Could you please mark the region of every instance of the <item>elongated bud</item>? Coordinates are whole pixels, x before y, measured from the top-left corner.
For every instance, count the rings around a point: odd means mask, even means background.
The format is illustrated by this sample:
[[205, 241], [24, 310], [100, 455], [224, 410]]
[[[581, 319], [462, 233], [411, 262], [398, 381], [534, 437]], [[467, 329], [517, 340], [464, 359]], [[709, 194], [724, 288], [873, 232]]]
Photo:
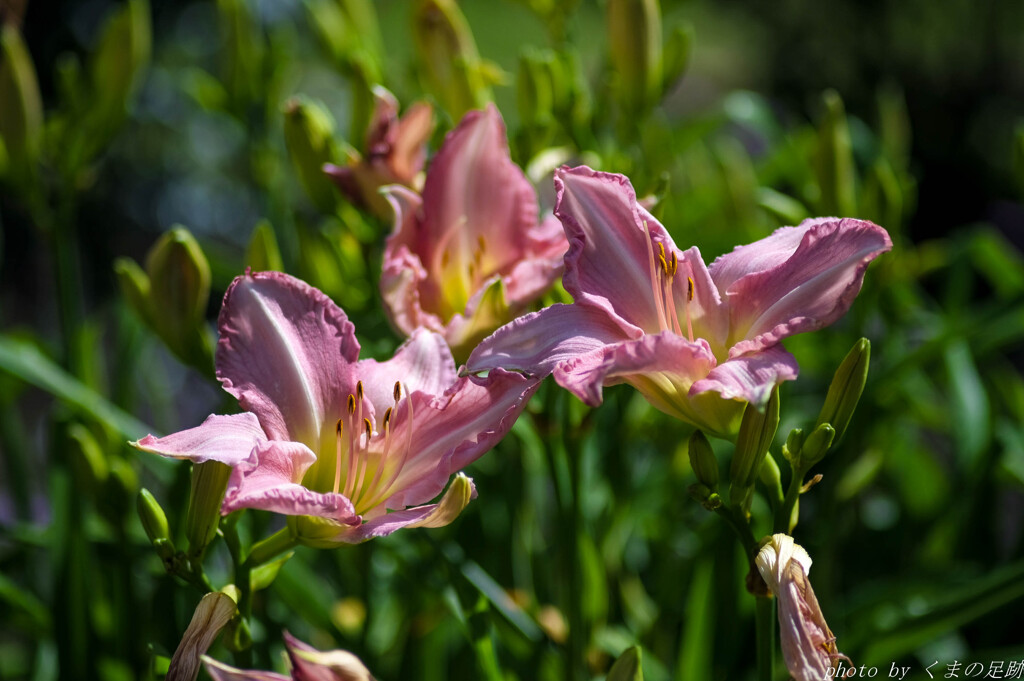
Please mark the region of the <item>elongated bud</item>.
[[642, 651], [640, 647], [634, 645], [623, 652], [612, 666], [606, 677], [606, 681], [643, 681], [642, 660]]
[[827, 452], [835, 438], [835, 431], [830, 424], [824, 423], [817, 426], [807, 437], [803, 444], [802, 451], [799, 460], [799, 469], [806, 470], [823, 458]]
[[765, 457], [760, 470], [759, 476], [761, 483], [767, 487], [772, 493], [777, 501], [780, 502], [784, 499], [784, 494], [782, 490], [781, 473], [774, 456], [769, 452]]
[[114, 269], [122, 295], [130, 307], [148, 324], [153, 325], [149, 301], [150, 289], [150, 281], [148, 276], [136, 262], [128, 258], [117, 258], [114, 264]]
[[632, 112], [644, 111], [657, 102], [660, 97], [662, 84], [662, 35], [661, 14], [658, 0], [609, 0], [607, 7], [607, 22], [609, 38], [609, 49], [618, 97], [623, 108]]
[[551, 70], [545, 66], [545, 56], [535, 50], [527, 50], [520, 56], [519, 67], [516, 83], [517, 104], [524, 126], [539, 127], [549, 124], [553, 118], [553, 101], [555, 90]]
[[186, 535], [188, 539], [190, 556], [200, 556], [216, 535], [221, 515], [220, 511], [231, 469], [228, 465], [215, 461], [208, 461], [193, 465], [191, 494], [186, 523]]
[[211, 350], [207, 343], [203, 324], [210, 291], [210, 266], [202, 250], [187, 228], [178, 226], [163, 235], [149, 252], [146, 265], [149, 281], [149, 293], [150, 323], [171, 350], [185, 361], [196, 366], [206, 366], [211, 359]]
[[759, 411], [751, 403], [745, 408], [736, 442], [735, 452], [730, 469], [730, 501], [735, 504], [741, 503], [755, 483], [765, 456], [774, 438], [779, 422], [779, 402], [778, 389], [776, 386], [763, 412]]
[[307, 194], [317, 208], [326, 213], [334, 212], [335, 204], [335, 194], [332, 184], [322, 171], [324, 164], [335, 160], [338, 155], [335, 148], [333, 119], [322, 105], [306, 98], [296, 97], [286, 103], [284, 109], [284, 137], [289, 154], [300, 181]]
[[819, 127], [815, 163], [815, 167], [820, 193], [818, 212], [826, 215], [849, 216], [857, 213], [856, 201], [855, 170], [849, 128], [842, 100], [834, 90], [827, 90], [823, 96], [825, 112]]
[[36, 73], [30, 55], [18, 30], [14, 26], [6, 25], [0, 33], [0, 134], [6, 158], [6, 169], [0, 177], [22, 188], [28, 179], [35, 174], [35, 163], [38, 157], [43, 123], [43, 111]]
[[192, 618], [172, 658], [166, 677], [167, 681], [194, 681], [198, 676], [201, 657], [236, 613], [236, 597], [222, 592], [212, 592], [205, 595], [200, 601], [195, 610]]
[[95, 52], [89, 62], [91, 79], [95, 94], [97, 115], [102, 116], [99, 125], [107, 132], [117, 126], [126, 113], [126, 104], [136, 88], [139, 75], [148, 62], [151, 51], [152, 34], [149, 7], [145, 0], [128, 0], [107, 21]]
[[829, 423], [835, 431], [835, 440], [839, 440], [847, 428], [863, 391], [867, 378], [870, 360], [870, 343], [865, 337], [856, 342], [835, 373], [827, 393], [825, 401], [816, 424]]
[[695, 32], [692, 24], [687, 23], [679, 25], [675, 25], [669, 34], [665, 46], [662, 65], [663, 73], [662, 91], [667, 92], [678, 81], [682, 78], [689, 64], [694, 42]]
[[196, 240], [186, 228], [178, 226], [161, 236], [148, 254], [146, 267], [150, 280], [150, 296], [155, 309], [168, 327], [180, 325], [192, 328], [203, 320], [209, 297], [210, 283], [210, 269], [208, 261]]
[[150, 541], [155, 544], [158, 540], [170, 540], [170, 531], [166, 516], [162, 508], [150, 491], [143, 487], [139, 492], [137, 499], [137, 510], [143, 527]]
[[474, 39], [464, 16], [454, 0], [418, 0], [414, 10], [413, 36], [419, 62], [428, 87], [437, 97], [454, 120], [459, 120], [468, 110], [482, 107], [493, 98], [482, 71], [482, 66]]
[[701, 430], [696, 430], [690, 437], [688, 445], [688, 454], [691, 466], [698, 482], [704, 485], [712, 491], [717, 491], [719, 476], [718, 464], [710, 444], [708, 440]]
[[254, 229], [246, 251], [246, 265], [256, 271], [283, 271], [283, 262], [273, 228], [268, 220], [261, 220]]

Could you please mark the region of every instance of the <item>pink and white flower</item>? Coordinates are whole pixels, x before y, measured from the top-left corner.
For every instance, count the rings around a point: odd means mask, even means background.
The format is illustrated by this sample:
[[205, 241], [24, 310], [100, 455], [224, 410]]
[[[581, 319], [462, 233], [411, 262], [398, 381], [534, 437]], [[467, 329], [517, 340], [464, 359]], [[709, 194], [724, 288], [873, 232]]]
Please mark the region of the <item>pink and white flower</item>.
[[465, 358], [479, 340], [516, 316], [551, 287], [560, 274], [567, 243], [557, 220], [551, 216], [539, 222], [536, 192], [524, 174], [510, 159], [504, 124], [493, 104], [483, 111], [470, 111], [449, 135], [429, 166], [422, 195], [398, 186], [385, 190], [396, 214], [395, 227], [386, 244], [380, 290], [392, 325], [407, 335], [422, 326], [443, 335], [457, 358]]
[[238, 399], [245, 413], [227, 416], [212, 415], [200, 426], [160, 438], [150, 435], [134, 444], [144, 451], [195, 462], [214, 460], [233, 466], [222, 508], [224, 514], [243, 508], [263, 509], [288, 515], [299, 540], [312, 545], [351, 543], [388, 534], [403, 527], [437, 527], [451, 522], [476, 493], [469, 478], [459, 475], [439, 502], [426, 503], [441, 493], [451, 476], [490, 449], [508, 431], [536, 387], [536, 380], [498, 369], [485, 377], [457, 377], [455, 364], [441, 336], [426, 330], [416, 331], [389, 361], [358, 360], [360, 348], [347, 315], [321, 292], [283, 273], [259, 272], [238, 277], [227, 290], [220, 316], [216, 374], [226, 390]]
[[866, 267], [876, 256], [892, 247], [886, 231], [870, 222], [850, 219], [818, 218], [778, 230], [768, 237], [725, 254], [706, 267], [697, 246], [680, 252], [663, 226], [639, 204], [628, 178], [580, 167], [556, 171], [556, 215], [562, 222], [571, 247], [565, 257], [564, 287], [575, 299], [572, 305], [556, 305], [514, 320], [480, 343], [466, 363], [471, 372], [503, 367], [540, 375], [554, 374], [556, 381], [592, 407], [602, 402], [602, 386], [628, 382], [659, 410], [722, 437], [734, 437], [745, 403], [764, 406], [777, 383], [797, 377], [797, 361], [779, 342], [790, 335], [819, 329], [841, 318], [859, 292]]

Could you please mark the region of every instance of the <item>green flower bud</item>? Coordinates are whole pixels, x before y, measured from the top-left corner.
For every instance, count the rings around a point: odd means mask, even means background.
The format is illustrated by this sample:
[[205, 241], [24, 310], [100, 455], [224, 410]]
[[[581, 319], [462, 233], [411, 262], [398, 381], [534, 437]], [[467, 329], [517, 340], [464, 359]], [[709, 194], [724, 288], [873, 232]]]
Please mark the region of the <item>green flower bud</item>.
[[712, 491], [716, 491], [719, 479], [718, 464], [714, 453], [708, 440], [701, 430], [696, 430], [689, 439], [688, 448], [689, 460], [698, 482], [704, 485]]
[[691, 497], [702, 505], [707, 511], [713, 511], [722, 505], [722, 501], [719, 494], [710, 490], [707, 486], [700, 483], [696, 483], [688, 486], [687, 490]]
[[835, 373], [828, 390], [824, 404], [818, 418], [816, 425], [827, 423], [835, 429], [835, 440], [839, 440], [845, 432], [865, 386], [870, 362], [870, 343], [865, 337], [856, 342]]
[[830, 424], [824, 423], [819, 425], [809, 434], [804, 442], [799, 461], [799, 469], [807, 470], [824, 457], [834, 440], [836, 432]]
[[737, 437], [734, 455], [730, 468], [730, 501], [734, 504], [742, 503], [757, 480], [762, 464], [775, 435], [779, 421], [779, 403], [778, 388], [775, 388], [763, 412], [758, 410], [754, 405], [750, 404], [745, 408]]
[[136, 262], [128, 258], [117, 258], [114, 264], [115, 272], [122, 295], [130, 307], [150, 326], [154, 326], [149, 300], [150, 290], [150, 281], [148, 276]]
[[615, 84], [619, 100], [624, 109], [631, 112], [645, 111], [660, 99], [662, 84], [662, 37], [661, 14], [658, 0], [609, 0], [607, 7], [607, 22], [609, 38], [609, 52], [615, 76]]
[[336, 203], [336, 193], [332, 183], [322, 170], [324, 164], [335, 160], [338, 156], [334, 139], [334, 120], [322, 105], [302, 97], [289, 99], [284, 108], [284, 135], [287, 148], [301, 184], [316, 207], [324, 213], [333, 213]]
[[606, 677], [606, 681], [643, 681], [642, 660], [642, 652], [639, 646], [634, 645], [623, 652], [613, 665]]
[[89, 63], [91, 79], [94, 91], [96, 124], [106, 135], [119, 125], [126, 113], [126, 104], [138, 84], [138, 76], [148, 62], [151, 51], [152, 33], [148, 3], [143, 0], [129, 0], [107, 20], [96, 50]]
[[193, 465], [192, 471], [190, 500], [186, 522], [186, 533], [189, 543], [189, 556], [194, 557], [201, 556], [205, 549], [216, 535], [221, 517], [221, 507], [231, 469], [228, 465], [215, 461], [207, 461]]
[[524, 51], [520, 58], [519, 69], [516, 83], [517, 105], [524, 125], [531, 127], [541, 127], [549, 124], [553, 118], [553, 99], [555, 91], [551, 70], [547, 67], [544, 57], [536, 50]]
[[785, 458], [792, 464], [799, 460], [804, 440], [804, 435], [803, 430], [799, 428], [795, 428], [789, 434], [786, 442], [783, 446], [782, 451]]
[[761, 483], [767, 487], [772, 494], [776, 503], [781, 504], [784, 500], [784, 496], [781, 479], [781, 472], [774, 456], [769, 453], [765, 457], [760, 470], [759, 476]]
[[154, 543], [160, 540], [170, 540], [170, 531], [166, 516], [162, 508], [150, 491], [142, 487], [137, 497], [137, 510], [143, 527], [150, 541]]
[[834, 90], [828, 90], [823, 95], [825, 110], [824, 116], [818, 128], [818, 137], [815, 158], [815, 168], [820, 194], [817, 213], [825, 215], [848, 216], [857, 214], [855, 179], [855, 170], [849, 128], [842, 100]]
[[[202, 250], [188, 230], [179, 226], [162, 235], [147, 256], [146, 269], [149, 279], [149, 298], [150, 324], [172, 351], [185, 361], [196, 366], [205, 366], [210, 363], [212, 353], [207, 341], [203, 324], [210, 291], [210, 266]], [[138, 283], [138, 273], [125, 273]]]
[[695, 34], [694, 28], [690, 23], [674, 26], [666, 41], [663, 59], [663, 76], [662, 91], [666, 92], [677, 82], [682, 78], [688, 66], [692, 52]]
[[484, 76], [483, 69], [472, 34], [464, 16], [454, 0], [419, 0], [416, 4], [413, 15], [413, 34], [418, 60], [428, 88], [433, 92], [454, 120], [459, 120], [468, 110], [482, 107], [493, 98]]
[[36, 163], [39, 154], [43, 124], [43, 112], [36, 74], [30, 55], [18, 30], [12, 25], [6, 25], [0, 33], [0, 139], [3, 143], [6, 169], [0, 177], [22, 189], [36, 173]]
[[269, 221], [261, 220], [254, 229], [247, 248], [244, 263], [255, 271], [283, 271], [283, 262], [273, 228]]

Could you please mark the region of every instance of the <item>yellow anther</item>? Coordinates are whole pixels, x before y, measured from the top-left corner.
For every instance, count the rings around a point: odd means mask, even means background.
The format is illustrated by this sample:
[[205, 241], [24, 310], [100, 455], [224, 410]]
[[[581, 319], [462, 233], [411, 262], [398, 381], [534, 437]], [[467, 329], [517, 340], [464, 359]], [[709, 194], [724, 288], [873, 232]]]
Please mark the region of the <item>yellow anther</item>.
[[354, 395], [350, 393], [347, 400], [347, 409], [350, 415], [355, 413], [356, 405], [356, 401]]
[[667, 263], [666, 259], [663, 254], [659, 254], [658, 258], [662, 268], [662, 271], [667, 274], [670, 274], [669, 266]]
[[392, 408], [388, 407], [385, 411], [383, 421], [383, 425], [386, 431], [389, 426], [392, 415]]
[[372, 434], [372, 424], [369, 418], [364, 418], [364, 423], [366, 434], [368, 441]]
[[669, 273], [672, 277], [676, 274], [678, 267], [678, 259], [677, 255], [675, 251], [673, 251], [671, 257], [671, 270]]
[[399, 381], [395, 381], [393, 392], [394, 400], [397, 404], [401, 396], [401, 385]]
[[338, 420], [336, 424], [336, 433], [339, 437], [342, 433], [343, 429], [343, 423], [342, 419], [338, 419]]
[[692, 277], [687, 277], [687, 302], [692, 301], [694, 297], [695, 284]]
[[485, 239], [483, 235], [478, 235], [478, 245], [479, 249], [482, 253], [486, 248], [486, 243]]
[[363, 399], [364, 393], [363, 385], [361, 381], [357, 381], [356, 390], [356, 396], [360, 403]]

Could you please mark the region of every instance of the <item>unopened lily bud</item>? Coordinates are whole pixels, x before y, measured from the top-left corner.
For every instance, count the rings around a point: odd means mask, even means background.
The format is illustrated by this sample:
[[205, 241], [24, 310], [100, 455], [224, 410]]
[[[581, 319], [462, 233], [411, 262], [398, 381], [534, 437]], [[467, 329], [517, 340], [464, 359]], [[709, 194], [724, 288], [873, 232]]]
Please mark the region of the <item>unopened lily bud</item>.
[[154, 544], [159, 540], [169, 540], [170, 532], [166, 516], [162, 508], [150, 491], [143, 487], [139, 492], [137, 499], [137, 509], [141, 522], [149, 540]]
[[798, 461], [801, 453], [803, 444], [805, 437], [802, 429], [796, 428], [789, 433], [786, 443], [782, 447], [783, 455], [791, 465]]
[[152, 326], [152, 318], [149, 302], [150, 284], [149, 277], [135, 261], [128, 258], [118, 258], [114, 264], [114, 269], [122, 295], [128, 304], [143, 320]]
[[857, 214], [856, 201], [855, 170], [849, 128], [842, 99], [835, 91], [829, 90], [823, 95], [825, 110], [824, 116], [819, 126], [815, 163], [815, 167], [820, 193], [818, 213], [828, 215], [847, 216]]
[[684, 74], [689, 63], [694, 41], [694, 28], [690, 23], [676, 25], [669, 34], [665, 46], [662, 65], [663, 73], [662, 91], [667, 92]]
[[760, 470], [759, 476], [761, 483], [767, 487], [775, 495], [776, 499], [783, 499], [781, 473], [778, 464], [773, 456], [769, 453], [765, 458]]
[[146, 267], [150, 280], [150, 296], [157, 316], [166, 320], [167, 325], [180, 324], [192, 327], [201, 322], [204, 317], [209, 297], [210, 283], [210, 271], [209, 264], [201, 248], [189, 231], [178, 225], [160, 237], [148, 254]]
[[662, 77], [662, 37], [661, 14], [658, 0], [609, 0], [607, 7], [607, 22], [609, 37], [609, 50], [620, 102], [625, 109], [635, 112], [645, 110], [657, 102], [661, 95]]
[[865, 337], [856, 342], [837, 370], [829, 387], [824, 404], [817, 420], [817, 425], [829, 423], [835, 430], [835, 440], [839, 440], [845, 432], [865, 386], [870, 362], [870, 343]]
[[17, 28], [7, 24], [0, 33], [0, 139], [3, 143], [6, 159], [6, 170], [1, 177], [16, 185], [22, 186], [27, 178], [34, 174], [40, 146], [43, 123], [43, 112], [36, 74], [30, 55]]
[[823, 458], [827, 452], [835, 438], [835, 431], [830, 424], [824, 423], [817, 426], [807, 437], [804, 442], [799, 460], [801, 469], [806, 470]]
[[555, 88], [551, 75], [551, 70], [546, 67], [544, 58], [536, 51], [528, 51], [521, 55], [517, 80], [517, 105], [524, 124], [533, 127], [539, 127], [547, 124], [553, 119], [553, 100]]
[[209, 359], [210, 351], [205, 342], [203, 323], [210, 292], [210, 266], [202, 250], [187, 228], [177, 226], [162, 236], [147, 255], [146, 269], [149, 279], [149, 298], [151, 322], [158, 334], [179, 357], [192, 364], [203, 365]]
[[702, 431], [696, 429], [689, 439], [688, 449], [689, 460], [698, 482], [704, 485], [712, 491], [716, 491], [719, 479], [718, 464], [709, 441]]
[[151, 50], [152, 34], [148, 3], [143, 0], [128, 0], [107, 21], [95, 52], [90, 61], [90, 74], [96, 98], [96, 113], [103, 118], [98, 121], [101, 128], [107, 130], [117, 125], [126, 113], [126, 103], [133, 93], [138, 81], [138, 76], [149, 60]]
[[612, 666], [606, 677], [606, 681], [643, 681], [642, 660], [642, 649], [638, 646], [634, 645], [623, 652]]
[[323, 106], [307, 98], [297, 97], [289, 100], [284, 106], [284, 137], [289, 154], [300, 181], [307, 194], [317, 208], [326, 213], [334, 212], [335, 204], [335, 194], [332, 184], [322, 171], [324, 164], [335, 160], [338, 156], [335, 148], [333, 119]]
[[475, 42], [467, 22], [454, 0], [419, 0], [414, 10], [414, 20], [413, 35], [417, 53], [429, 89], [433, 91], [452, 118], [458, 121], [468, 110], [482, 107], [493, 98], [483, 74], [482, 67]]
[[186, 535], [188, 539], [190, 556], [200, 556], [216, 535], [221, 515], [220, 511], [227, 484], [231, 471], [231, 467], [220, 462], [210, 460], [193, 465], [191, 494], [186, 523]]
[[745, 408], [736, 442], [735, 451], [730, 470], [730, 501], [735, 504], [742, 502], [755, 483], [765, 457], [774, 438], [779, 422], [779, 403], [778, 388], [775, 388], [763, 412], [759, 411], [751, 404]]
[[246, 265], [254, 271], [283, 271], [283, 262], [273, 228], [269, 221], [261, 220], [254, 229], [246, 251]]

